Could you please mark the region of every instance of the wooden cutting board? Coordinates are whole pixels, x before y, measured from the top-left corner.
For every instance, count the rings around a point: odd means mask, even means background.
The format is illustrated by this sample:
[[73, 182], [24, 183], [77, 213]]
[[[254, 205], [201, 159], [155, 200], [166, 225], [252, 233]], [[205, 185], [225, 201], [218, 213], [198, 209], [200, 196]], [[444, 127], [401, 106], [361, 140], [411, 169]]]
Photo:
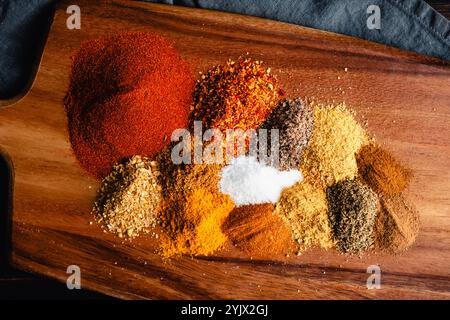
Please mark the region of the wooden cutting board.
[[[120, 1], [103, 4], [81, 2], [81, 30], [66, 29], [67, 6], [77, 1], [59, 4], [34, 84], [26, 96], [14, 104], [0, 109], [0, 147], [11, 162], [14, 173], [12, 225], [12, 261], [17, 267], [66, 282], [68, 265], [80, 266], [82, 287], [123, 298], [174, 298], [178, 299], [219, 298], [331, 299], [376, 298], [450, 298], [450, 64], [431, 58], [348, 37], [258, 18], [181, 7]], [[96, 224], [90, 225], [92, 218], [90, 214], [98, 183], [84, 173], [71, 153], [62, 101], [68, 86], [70, 57], [81, 41], [120, 31], [156, 31], [174, 41], [176, 47], [198, 72], [247, 52], [270, 66], [290, 96], [305, 96], [321, 102], [344, 101], [358, 112], [358, 118], [378, 140], [415, 171], [416, 176], [407, 193], [420, 212], [423, 227], [416, 243], [406, 254], [393, 257], [380, 254], [367, 254], [360, 257], [342, 255], [333, 251], [311, 250], [298, 257], [281, 260], [251, 260], [228, 245], [224, 252], [210, 257], [183, 257], [166, 262], [153, 253], [156, 243], [152, 238], [144, 238], [131, 242], [124, 242], [102, 231]], [[366, 289], [367, 267], [375, 264], [381, 267], [381, 290]]]

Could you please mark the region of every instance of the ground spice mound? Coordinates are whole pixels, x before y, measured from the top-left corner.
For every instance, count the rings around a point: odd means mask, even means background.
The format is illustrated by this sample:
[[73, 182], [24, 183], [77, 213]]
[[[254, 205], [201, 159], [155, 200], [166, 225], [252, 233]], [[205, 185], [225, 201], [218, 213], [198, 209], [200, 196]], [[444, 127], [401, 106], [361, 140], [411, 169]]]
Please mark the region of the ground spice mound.
[[135, 155], [152, 157], [168, 144], [170, 135], [175, 128], [186, 128], [195, 81], [188, 65], [180, 56], [171, 44], [159, 35], [142, 32], [133, 32], [83, 42], [73, 58], [69, 89], [64, 101], [67, 114], [69, 135], [74, 153], [82, 167], [93, 176], [101, 178], [108, 174], [115, 163]]
[[308, 183], [298, 183], [292, 187], [284, 190], [279, 201], [276, 206], [276, 213], [287, 219], [292, 229], [293, 236], [300, 246], [300, 252], [311, 246], [318, 246], [327, 249], [333, 247], [334, 243], [332, 239], [332, 235], [330, 223], [328, 217], [328, 207], [326, 195], [323, 189], [315, 187]]
[[258, 205], [249, 205], [238, 207], [233, 210], [225, 221], [222, 228], [224, 232], [230, 239], [236, 247], [252, 257], [267, 258], [272, 258], [278, 255], [285, 255], [292, 251], [293, 247], [293, 243], [291, 231], [286, 222], [278, 215], [274, 213], [274, 205], [270, 204], [260, 204]]
[[107, 230], [121, 237], [136, 237], [142, 232], [155, 225], [158, 211], [161, 199], [161, 189], [157, 177], [160, 173], [156, 168], [156, 163], [140, 156], [135, 156], [123, 164], [115, 165], [111, 173], [103, 179], [93, 211], [97, 218], [99, 223], [103, 224]]
[[222, 247], [227, 239], [221, 229], [222, 223], [235, 206], [232, 200], [226, 195], [221, 194], [218, 189], [220, 171], [222, 166], [213, 164], [191, 165], [178, 166], [171, 163], [169, 150], [164, 154], [160, 156], [160, 169], [163, 173], [161, 177], [164, 197], [164, 206], [159, 217], [164, 233], [161, 239], [160, 253], [165, 257], [183, 254], [196, 256], [201, 255], [209, 255]]
[[231, 200], [221, 199], [217, 199], [217, 195], [205, 189], [198, 189], [188, 194], [185, 198], [186, 202], [183, 211], [170, 213], [180, 215], [179, 219], [174, 219], [170, 222], [182, 221], [182, 224], [171, 226], [172, 231], [164, 236], [161, 240], [161, 252], [164, 257], [169, 257], [179, 254], [183, 254], [196, 256], [203, 255], [208, 255], [221, 248], [227, 240], [221, 229], [221, 225], [234, 206]]
[[359, 173], [362, 179], [377, 193], [383, 195], [393, 195], [402, 192], [407, 186], [412, 176], [411, 171], [407, 169], [396, 159], [388, 151], [383, 149], [379, 145], [371, 144], [361, 148], [356, 157]]
[[229, 60], [225, 65], [218, 65], [207, 71], [197, 82], [194, 93], [194, 102], [190, 119], [191, 128], [194, 121], [202, 121], [204, 128], [216, 128], [222, 130], [239, 128], [244, 130], [249, 129], [257, 129], [275, 107], [279, 98], [284, 94], [280, 89], [277, 80], [270, 72], [270, 68], [263, 67], [262, 62], [246, 57], [241, 57], [236, 61]]
[[369, 249], [373, 243], [373, 229], [378, 207], [378, 196], [367, 186], [356, 180], [344, 180], [333, 185], [327, 188], [327, 195], [329, 206], [329, 217], [333, 232], [333, 236], [337, 242], [337, 248], [341, 251], [351, 253], [357, 253]]
[[[314, 126], [314, 113], [311, 107], [303, 100], [298, 98], [293, 100], [284, 100], [279, 102], [277, 106], [262, 125], [261, 128], [270, 129], [279, 129], [279, 166], [281, 170], [296, 169], [300, 168], [304, 149], [307, 147], [312, 135]], [[268, 150], [271, 150], [269, 143]]]
[[381, 208], [375, 224], [375, 248], [392, 253], [400, 253], [404, 251], [413, 244], [419, 232], [420, 224], [419, 215], [412, 205], [408, 203], [402, 195], [396, 195], [392, 196], [385, 196], [380, 198]]
[[368, 142], [368, 138], [364, 130], [355, 120], [352, 113], [348, 110], [344, 104], [334, 106], [314, 105], [314, 131], [308, 147], [305, 151], [302, 167], [302, 171], [306, 178], [318, 185], [329, 186], [345, 179], [351, 179], [355, 177], [358, 171], [355, 154], [360, 148], [360, 147]]

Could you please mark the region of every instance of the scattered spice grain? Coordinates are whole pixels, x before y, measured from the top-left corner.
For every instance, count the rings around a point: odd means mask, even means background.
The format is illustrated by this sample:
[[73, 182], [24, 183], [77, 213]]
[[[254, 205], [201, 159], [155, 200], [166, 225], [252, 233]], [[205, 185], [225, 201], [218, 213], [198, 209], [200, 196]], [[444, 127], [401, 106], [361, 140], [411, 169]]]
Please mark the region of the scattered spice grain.
[[373, 229], [378, 207], [378, 197], [369, 187], [355, 179], [353, 180], [344, 180], [333, 185], [327, 188], [327, 196], [329, 207], [329, 217], [333, 232], [333, 236], [337, 243], [337, 248], [341, 251], [351, 253], [357, 253], [369, 249], [373, 243]]

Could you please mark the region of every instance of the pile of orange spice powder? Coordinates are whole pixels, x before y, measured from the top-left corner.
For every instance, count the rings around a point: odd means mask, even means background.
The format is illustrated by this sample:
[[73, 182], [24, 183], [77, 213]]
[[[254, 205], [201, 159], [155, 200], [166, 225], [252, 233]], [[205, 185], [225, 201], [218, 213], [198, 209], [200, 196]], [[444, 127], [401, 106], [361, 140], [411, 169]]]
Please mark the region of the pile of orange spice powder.
[[68, 123], [68, 129], [73, 152], [82, 167], [94, 177], [102, 178], [109, 174], [113, 166], [124, 159], [137, 155], [148, 157], [153, 157], [169, 143], [173, 130], [186, 127], [188, 122], [189, 108], [195, 83], [193, 74], [187, 62], [183, 59], [170, 42], [158, 34], [145, 32], [128, 32], [83, 42], [72, 58], [72, 69], [69, 88], [64, 101]]
[[267, 204], [247, 205], [235, 208], [229, 215], [222, 225], [222, 229], [236, 247], [251, 257], [260, 258], [273, 258], [277, 256], [288, 255], [295, 252], [295, 247], [290, 226], [283, 220], [279, 214], [275, 213], [275, 205], [268, 203]]

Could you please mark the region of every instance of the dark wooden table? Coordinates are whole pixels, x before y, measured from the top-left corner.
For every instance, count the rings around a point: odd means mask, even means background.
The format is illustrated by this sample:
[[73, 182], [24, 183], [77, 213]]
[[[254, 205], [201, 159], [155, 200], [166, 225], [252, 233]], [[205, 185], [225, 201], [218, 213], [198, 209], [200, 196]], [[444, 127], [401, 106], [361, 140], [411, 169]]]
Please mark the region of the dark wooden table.
[[[9, 236], [9, 216], [10, 208], [8, 208], [9, 198], [9, 189], [10, 178], [7, 164], [0, 154], [0, 253], [0, 299], [108, 299], [109, 297], [96, 293], [84, 290], [68, 290], [65, 285], [48, 279], [16, 270], [8, 265], [8, 253], [10, 245]], [[446, 0], [428, 0], [427, 2], [440, 13], [450, 20], [450, 1]]]
[[448, 19], [450, 19], [450, 1], [446, 0], [426, 0], [426, 2], [441, 14], [447, 18]]

